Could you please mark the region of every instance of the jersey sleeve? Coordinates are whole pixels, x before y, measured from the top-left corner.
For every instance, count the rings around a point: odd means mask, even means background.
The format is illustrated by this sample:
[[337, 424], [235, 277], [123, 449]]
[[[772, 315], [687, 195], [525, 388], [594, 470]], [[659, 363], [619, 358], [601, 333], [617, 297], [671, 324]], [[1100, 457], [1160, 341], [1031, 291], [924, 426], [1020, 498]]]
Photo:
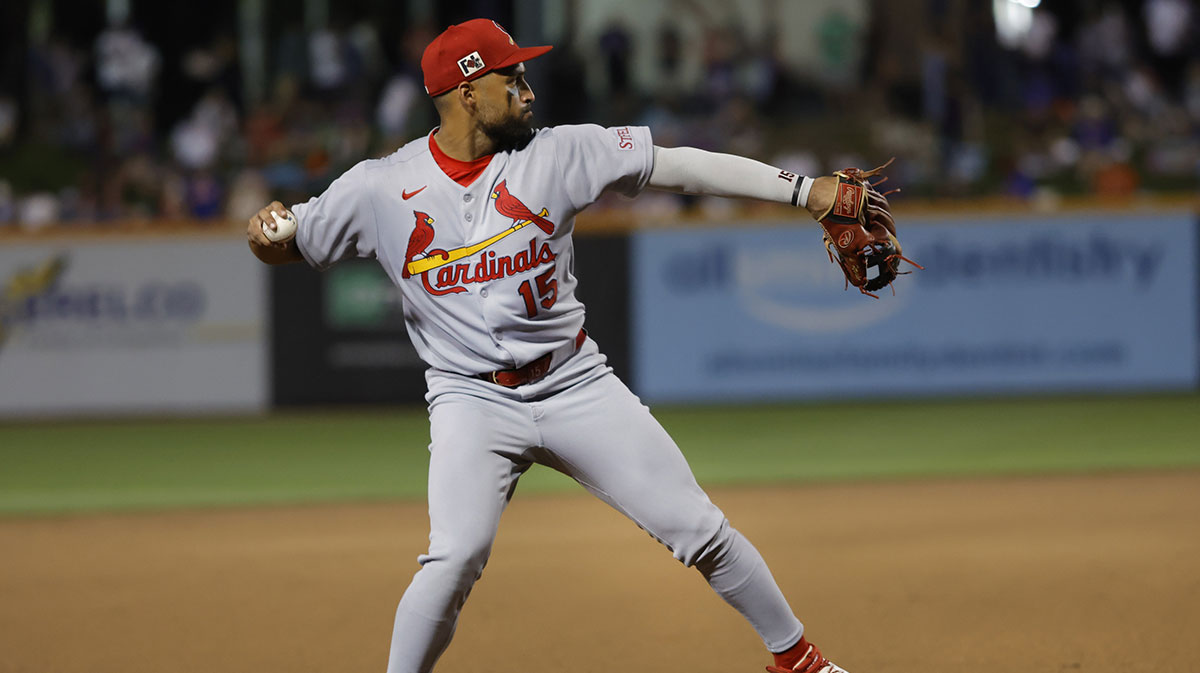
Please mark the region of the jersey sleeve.
[[565, 181], [568, 196], [577, 209], [581, 209], [596, 201], [604, 191], [611, 190], [629, 197], [636, 196], [646, 186], [653, 167], [653, 148], [650, 130], [643, 126], [604, 127], [586, 124], [554, 127], [554, 149], [560, 170]]
[[306, 202], [293, 205], [291, 209], [298, 222], [296, 240], [298, 249], [310, 265], [322, 270], [343, 259], [352, 257], [375, 258], [378, 244], [378, 229], [370, 191], [369, 172], [366, 168], [366, 162], [361, 162], [336, 179], [322, 194]]

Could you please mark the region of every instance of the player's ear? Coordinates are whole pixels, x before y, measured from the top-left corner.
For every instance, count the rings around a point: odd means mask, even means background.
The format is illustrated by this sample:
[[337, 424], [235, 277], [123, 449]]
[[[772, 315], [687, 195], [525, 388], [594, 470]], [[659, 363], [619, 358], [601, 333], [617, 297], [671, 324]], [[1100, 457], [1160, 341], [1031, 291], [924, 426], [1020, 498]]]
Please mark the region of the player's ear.
[[458, 85], [454, 91], [455, 96], [461, 106], [469, 112], [473, 112], [478, 104], [477, 92], [472, 82], [464, 81]]

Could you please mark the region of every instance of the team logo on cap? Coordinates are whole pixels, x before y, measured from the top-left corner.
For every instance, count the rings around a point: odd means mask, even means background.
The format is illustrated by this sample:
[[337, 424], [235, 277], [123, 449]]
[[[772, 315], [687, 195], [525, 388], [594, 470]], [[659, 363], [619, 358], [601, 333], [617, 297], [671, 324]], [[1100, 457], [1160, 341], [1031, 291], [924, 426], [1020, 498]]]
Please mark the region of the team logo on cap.
[[473, 74], [483, 69], [485, 66], [484, 62], [479, 53], [476, 51], [458, 60], [458, 65], [464, 77], [469, 77]]
[[515, 46], [515, 43], [513, 39], [510, 34], [495, 21], [493, 20], [492, 22], [495, 27], [507, 37], [509, 44]]

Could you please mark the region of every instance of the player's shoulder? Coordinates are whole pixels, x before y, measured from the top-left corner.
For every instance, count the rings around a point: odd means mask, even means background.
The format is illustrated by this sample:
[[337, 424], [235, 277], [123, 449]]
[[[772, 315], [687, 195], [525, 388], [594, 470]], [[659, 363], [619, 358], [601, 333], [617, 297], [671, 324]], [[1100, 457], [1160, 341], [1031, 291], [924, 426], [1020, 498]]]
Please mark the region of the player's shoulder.
[[430, 154], [428, 136], [423, 135], [406, 143], [389, 154], [362, 162], [368, 170], [385, 169], [391, 167], [402, 167], [420, 158]]
[[614, 149], [628, 150], [634, 148], [641, 137], [649, 138], [649, 128], [630, 125], [607, 127], [592, 123], [560, 125], [541, 129], [535, 138], [535, 143], [541, 140], [547, 144], [583, 145], [595, 143], [612, 145]]
[[535, 138], [535, 142], [539, 139], [552, 140], [577, 137], [581, 136], [602, 134], [606, 129], [598, 124], [590, 123], [584, 124], [566, 124], [547, 127], [538, 130]]
[[359, 177], [367, 181], [373, 182], [378, 178], [408, 171], [420, 172], [423, 168], [419, 159], [429, 156], [428, 138], [423, 136], [409, 142], [384, 156], [362, 160], [347, 171], [345, 175]]

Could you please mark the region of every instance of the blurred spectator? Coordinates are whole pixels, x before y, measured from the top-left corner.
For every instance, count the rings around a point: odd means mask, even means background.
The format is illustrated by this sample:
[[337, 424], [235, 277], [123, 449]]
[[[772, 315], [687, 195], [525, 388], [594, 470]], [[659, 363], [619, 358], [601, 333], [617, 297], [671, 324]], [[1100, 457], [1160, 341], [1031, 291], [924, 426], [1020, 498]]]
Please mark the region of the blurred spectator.
[[1195, 8], [1190, 0], [1146, 0], [1143, 8], [1144, 18], [1152, 59], [1166, 89], [1175, 97], [1181, 94], [1188, 65], [1189, 52], [1194, 36]]
[[138, 32], [124, 24], [113, 24], [98, 35], [95, 45], [97, 82], [102, 91], [111, 96], [126, 96], [142, 101], [149, 95], [159, 70], [160, 62], [159, 52], [154, 46], [144, 40]]
[[155, 161], [149, 155], [139, 154], [126, 160], [122, 165], [116, 179], [120, 192], [121, 214], [123, 218], [150, 219], [159, 215], [161, 204], [162, 179]]
[[278, 82], [277, 88], [299, 88], [302, 83], [308, 81], [308, 41], [299, 20], [294, 13], [289, 13], [290, 20], [284, 25], [275, 44], [274, 66]]
[[9, 182], [0, 178], [0, 226], [9, 225], [16, 219], [16, 205], [12, 188]]
[[[784, 0], [759, 0], [742, 25], [716, 0], [674, 0], [658, 26], [639, 26], [613, 6], [609, 17], [566, 1], [556, 47], [533, 70], [539, 123], [640, 123], [652, 126], [657, 143], [743, 153], [806, 175], [898, 156], [890, 173], [908, 197], [1000, 193], [1033, 199], [1062, 192], [1127, 195], [1141, 189], [1196, 189], [1200, 175], [1200, 53], [1196, 45], [1197, 5], [1189, 0], [1096, 0], [1072, 9], [1046, 2], [1037, 8], [969, 0], [859, 0], [824, 9], [801, 26]], [[23, 72], [0, 98], [0, 220], [44, 227], [55, 219], [85, 224], [151, 217], [243, 219], [265, 199], [301, 200], [325, 188], [333, 177], [363, 158], [383, 155], [435, 125], [418, 61], [435, 28], [421, 23], [407, 25], [396, 40], [381, 40], [384, 11], [333, 9], [334, 21], [309, 31], [291, 11], [265, 43], [266, 91], [243, 101], [239, 45], [231, 26], [218, 29], [186, 49], [145, 39], [154, 32], [128, 20], [101, 27], [94, 35], [52, 27], [30, 39]], [[713, 213], [730, 206], [669, 194], [635, 206], [653, 214]], [[1011, 5], [1029, 22], [1000, 25], [996, 8]], [[798, 39], [812, 44], [803, 68], [792, 49]], [[604, 98], [589, 101], [588, 80], [604, 82]], [[633, 208], [619, 199], [604, 199], [611, 208]], [[900, 19], [925, 28], [900, 30]]]
[[1184, 106], [1194, 125], [1200, 126], [1200, 58], [1192, 61], [1189, 65], [1184, 85], [1182, 98]]
[[682, 94], [683, 66], [683, 39], [675, 22], [671, 21], [665, 21], [659, 25], [655, 42], [660, 92], [676, 97]]
[[819, 160], [815, 153], [807, 150], [786, 148], [769, 159], [772, 164], [798, 175], [805, 175], [809, 176], [822, 175], [826, 173], [822, 168]]
[[703, 64], [704, 72], [703, 95], [709, 105], [715, 106], [735, 93], [739, 87], [737, 79], [737, 61], [739, 54], [738, 36], [728, 26], [714, 25], [706, 28], [703, 44]]
[[311, 84], [319, 95], [334, 96], [345, 93], [347, 89], [364, 77], [366, 72], [363, 55], [357, 50], [356, 46], [340, 28], [331, 26], [317, 29], [308, 36], [308, 70]]
[[618, 21], [612, 21], [599, 37], [599, 48], [605, 68], [609, 93], [616, 95], [631, 93], [632, 85], [631, 64], [633, 45], [632, 37], [626, 27]]
[[273, 200], [272, 194], [267, 181], [260, 172], [252, 169], [243, 169], [234, 179], [230, 187], [227, 206], [225, 212], [225, 217], [231, 221], [240, 222], [247, 220], [261, 209], [263, 205]]
[[424, 93], [423, 86], [412, 73], [401, 73], [392, 77], [387, 83], [380, 98], [376, 113], [376, 120], [382, 133], [389, 137], [403, 137], [407, 128], [411, 112], [415, 105], [423, 101]]
[[1127, 16], [1116, 3], [1106, 3], [1103, 9], [1086, 20], [1080, 32], [1080, 44], [1081, 64], [1085, 75], [1094, 74], [1104, 80], [1116, 79], [1131, 62], [1132, 45]]
[[11, 145], [16, 135], [18, 123], [18, 109], [16, 101], [8, 96], [0, 95], [0, 150], [1, 150]]
[[23, 229], [30, 231], [36, 231], [44, 229], [60, 221], [60, 212], [58, 200], [54, 194], [47, 192], [35, 192], [18, 201], [17, 219]]
[[865, 48], [863, 41], [856, 38], [862, 28], [843, 9], [825, 11], [818, 19], [817, 33], [821, 51], [821, 72], [823, 84], [835, 90], [848, 88], [855, 82], [854, 74], [858, 67]]
[[[592, 105], [586, 85], [586, 64], [579, 52], [572, 20], [568, 18], [566, 30], [556, 47], [541, 58], [539, 65], [545, 68], [545, 91], [539, 93], [539, 114], [543, 109], [547, 119], [558, 124], [575, 124], [591, 121]], [[569, 3], [567, 9], [571, 17], [574, 5]]]
[[181, 66], [183, 74], [189, 79], [197, 92], [210, 92], [214, 89], [220, 89], [236, 110], [242, 111], [242, 80], [236, 41], [233, 35], [228, 33], [221, 33], [211, 43], [191, 50], [184, 54]]
[[172, 133], [171, 139], [173, 154], [180, 165], [189, 169], [210, 169], [218, 162], [222, 149], [228, 149], [239, 128], [236, 111], [222, 88], [213, 88], [197, 103], [190, 116], [178, 123]]
[[184, 182], [188, 215], [194, 218], [205, 219], [216, 218], [222, 214], [223, 191], [219, 182], [214, 174], [203, 169], [185, 177]]
[[76, 87], [79, 82], [85, 66], [84, 56], [72, 45], [59, 36], [51, 36], [47, 41], [31, 45], [29, 68], [31, 79], [31, 92], [36, 96], [53, 97], [65, 95]]

